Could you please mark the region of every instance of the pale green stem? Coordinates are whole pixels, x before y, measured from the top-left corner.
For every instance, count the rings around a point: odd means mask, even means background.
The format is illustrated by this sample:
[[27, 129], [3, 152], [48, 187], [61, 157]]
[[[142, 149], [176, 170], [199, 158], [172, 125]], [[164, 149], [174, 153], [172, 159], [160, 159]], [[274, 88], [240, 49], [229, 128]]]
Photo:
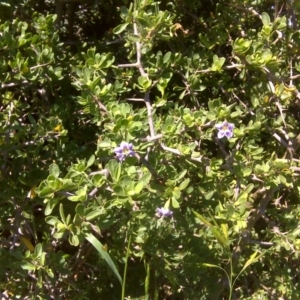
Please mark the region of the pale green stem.
[[128, 259], [130, 251], [131, 237], [131, 235], [129, 235], [129, 237], [127, 247], [127, 251], [125, 261], [124, 271], [122, 285], [122, 293], [121, 300], [124, 300], [125, 298], [125, 293], [126, 281], [127, 271], [128, 263]]

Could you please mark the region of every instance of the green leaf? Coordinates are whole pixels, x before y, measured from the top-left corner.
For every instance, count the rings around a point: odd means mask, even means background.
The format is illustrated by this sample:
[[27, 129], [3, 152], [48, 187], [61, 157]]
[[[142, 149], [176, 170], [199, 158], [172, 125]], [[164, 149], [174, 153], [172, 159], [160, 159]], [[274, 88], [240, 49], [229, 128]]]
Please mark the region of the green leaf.
[[49, 199], [49, 200], [46, 206], [45, 211], [45, 215], [50, 215], [52, 212], [55, 206], [58, 204], [59, 200], [57, 199]]
[[249, 195], [246, 191], [242, 191], [238, 196], [235, 203], [238, 204], [240, 204], [246, 201], [247, 201], [247, 200], [249, 196]]
[[[165, 86], [163, 86], [158, 83], [156, 86], [158, 90], [161, 93], [162, 97], [164, 96]], [[159, 101], [155, 103], [155, 106], [158, 107], [162, 106], [167, 102], [166, 99], [160, 99]], [[163, 104], [161, 105], [158, 104], [161, 102], [163, 102]]]
[[194, 211], [193, 210], [194, 215], [203, 223], [207, 226], [210, 227], [214, 226], [206, 219], [201, 215], [198, 213]]
[[190, 179], [188, 178], [186, 179], [180, 184], [179, 189], [182, 190], [183, 190], [189, 185]]
[[261, 127], [261, 123], [259, 122], [255, 122], [255, 123], [247, 127], [248, 130], [251, 131], [259, 131]]
[[170, 60], [172, 55], [172, 52], [168, 51], [170, 52], [167, 52], [164, 56], [163, 60], [163, 64], [167, 64]]
[[81, 217], [85, 216], [84, 215], [85, 209], [84, 210], [84, 205], [82, 204], [77, 204], [77, 205], [75, 209], [76, 214], [77, 214]]
[[[198, 213], [194, 211], [193, 212], [197, 218], [201, 221], [207, 226], [210, 228], [213, 234], [219, 243], [222, 247], [227, 248], [228, 246], [228, 241], [227, 237], [223, 234], [222, 230], [216, 225], [217, 226], [212, 225], [211, 223]], [[216, 224], [215, 220], [214, 223]]]
[[216, 191], [212, 191], [208, 192], [206, 195], [205, 193], [205, 198], [206, 200], [210, 200], [214, 194], [215, 192]]
[[135, 194], [139, 194], [142, 190], [144, 186], [143, 181], [139, 181], [135, 187], [134, 188]]
[[56, 224], [60, 223], [59, 219], [57, 217], [51, 216], [47, 216], [45, 219], [46, 223], [53, 226], [56, 226]]
[[255, 187], [254, 184], [250, 183], [250, 185], [249, 183], [245, 190], [245, 192], [249, 193], [249, 195], [254, 188]]
[[67, 225], [66, 222], [66, 221], [63, 208], [63, 204], [61, 202], [59, 206], [59, 211], [61, 218], [63, 222], [63, 223]]
[[213, 264], [207, 263], [201, 263], [200, 266], [208, 267], [212, 268], [216, 268], [221, 270], [226, 274], [226, 278], [227, 277], [229, 282], [231, 283], [231, 281], [227, 272], [226, 271], [226, 270], [219, 266]]
[[49, 170], [49, 174], [54, 176], [56, 178], [60, 177], [59, 176], [60, 170], [57, 164], [54, 163], [50, 165]]
[[[185, 168], [175, 179], [175, 181], [179, 181], [184, 178], [187, 172], [187, 171]], [[173, 119], [171, 119], [172, 124], [173, 123]]]
[[126, 19], [129, 13], [129, 9], [128, 11], [127, 7], [123, 6], [120, 7], [121, 17], [122, 19]]
[[20, 265], [22, 269], [32, 271], [36, 269], [36, 266], [28, 262], [22, 262]]
[[179, 208], [180, 206], [178, 201], [173, 197], [172, 198], [172, 207], [175, 208]]
[[107, 165], [107, 169], [108, 169], [111, 176], [114, 182], [118, 182], [119, 179], [121, 174], [121, 164], [119, 163], [114, 159], [112, 161], [111, 159]]
[[53, 192], [52, 188], [48, 187], [43, 188], [41, 191], [37, 191], [37, 193], [39, 196], [39, 197], [43, 198], [45, 197], [49, 197], [53, 196], [54, 193]]
[[279, 173], [278, 178], [279, 180], [282, 184], [287, 185], [287, 181], [286, 177], [280, 174]]
[[39, 257], [40, 261], [40, 265], [43, 266], [45, 265], [46, 253], [44, 252], [43, 251]]
[[177, 187], [175, 187], [172, 192], [172, 194], [175, 199], [179, 199], [181, 196], [181, 192], [179, 188]]
[[65, 230], [59, 232], [57, 232], [54, 234], [53, 235], [54, 238], [56, 239], [60, 239], [64, 236], [65, 232]]
[[93, 154], [89, 159], [87, 163], [87, 168], [93, 165], [95, 160], [95, 156]]
[[50, 278], [54, 278], [54, 275], [51, 269], [47, 268], [45, 268], [45, 270], [47, 274]]
[[111, 142], [107, 141], [101, 141], [103, 142], [98, 142], [97, 146], [100, 148], [111, 148]]
[[121, 24], [117, 26], [113, 29], [113, 33], [115, 34], [119, 34], [123, 32], [127, 27], [129, 24], [130, 23], [123, 23], [125, 24]]
[[87, 214], [85, 218], [86, 218], [87, 221], [90, 221], [96, 218], [100, 215], [104, 213], [103, 212], [102, 209], [97, 209]]
[[70, 244], [73, 246], [78, 246], [79, 244], [79, 239], [77, 235], [71, 234], [68, 239]]
[[275, 168], [279, 170], [286, 169], [290, 168], [289, 167], [289, 161], [286, 159], [276, 159], [270, 164]]
[[252, 169], [248, 167], [244, 168], [242, 170], [243, 177], [246, 177], [251, 175], [252, 173]]
[[216, 268], [220, 269], [224, 271], [224, 269], [219, 266], [213, 264], [207, 263], [201, 263], [201, 267], [202, 266], [214, 268]]
[[138, 82], [140, 86], [144, 88], [146, 90], [151, 86], [152, 82], [153, 81], [149, 80], [147, 76], [139, 76], [138, 78]]
[[217, 71], [221, 70], [222, 67], [225, 61], [225, 58], [223, 57], [220, 58], [216, 55], [214, 55], [213, 58], [213, 64], [211, 68], [212, 71]]
[[90, 233], [86, 233], [85, 236], [86, 240], [88, 240], [96, 249], [99, 253], [104, 259], [107, 263], [112, 271], [114, 273], [121, 284], [122, 286], [122, 280], [120, 275], [115, 265], [107, 251], [103, 250], [103, 245], [98, 240], [95, 236]]
[[128, 34], [127, 39], [131, 42], [135, 42], [133, 43], [140, 42], [140, 37], [135, 35], [131, 35], [133, 34], [129, 35]]
[[265, 253], [265, 252], [262, 253], [258, 256], [257, 257], [258, 251], [257, 251], [255, 252], [254, 252], [246, 262], [243, 267], [242, 269], [236, 277], [233, 284], [235, 283], [235, 282], [245, 269], [252, 264], [258, 261]]
[[74, 196], [68, 196], [68, 198], [70, 201], [77, 202], [82, 201], [82, 202], [87, 200], [87, 186], [85, 186], [81, 188], [76, 191], [76, 195]]
[[144, 186], [148, 184], [150, 182], [152, 175], [151, 177], [151, 173], [147, 173], [143, 175], [139, 180], [139, 181], [143, 182]]
[[40, 257], [41, 256], [43, 251], [42, 250], [42, 243], [41, 245], [40, 243], [35, 246], [34, 254], [36, 257]]
[[262, 21], [265, 26], [269, 26], [271, 22], [270, 23], [270, 18], [268, 14], [265, 12], [263, 12], [262, 15]]
[[219, 244], [225, 248], [229, 247], [228, 246], [228, 242], [227, 238], [226, 238], [221, 230], [217, 227], [213, 226], [214, 227], [211, 227], [212, 232], [219, 243]]

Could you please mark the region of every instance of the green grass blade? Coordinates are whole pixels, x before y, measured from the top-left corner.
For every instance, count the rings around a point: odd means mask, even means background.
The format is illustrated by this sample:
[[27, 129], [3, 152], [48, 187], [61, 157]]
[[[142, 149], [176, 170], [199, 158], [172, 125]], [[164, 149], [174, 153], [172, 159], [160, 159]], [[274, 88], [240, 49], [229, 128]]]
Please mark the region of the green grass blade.
[[86, 240], [88, 240], [96, 249], [105, 260], [111, 269], [118, 279], [122, 286], [122, 280], [120, 275], [115, 265], [107, 251], [103, 250], [103, 245], [98, 240], [95, 236], [89, 233], [86, 233], [85, 236]]

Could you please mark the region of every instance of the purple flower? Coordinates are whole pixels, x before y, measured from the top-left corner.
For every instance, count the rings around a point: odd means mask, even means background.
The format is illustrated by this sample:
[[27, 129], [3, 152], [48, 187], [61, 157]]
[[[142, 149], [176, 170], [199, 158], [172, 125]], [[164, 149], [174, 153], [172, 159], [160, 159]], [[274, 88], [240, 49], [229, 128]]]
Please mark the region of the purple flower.
[[135, 154], [133, 147], [131, 143], [123, 142], [121, 142], [120, 146], [115, 148], [114, 147], [114, 151], [117, 157], [121, 162], [124, 161], [127, 156], [134, 156]]
[[234, 124], [230, 123], [229, 123], [226, 121], [222, 122], [224, 123], [216, 124], [215, 126], [218, 130], [218, 135], [217, 135], [219, 139], [223, 138], [224, 136], [228, 138], [231, 138], [233, 135]]
[[171, 217], [173, 213], [172, 211], [171, 211], [167, 208], [157, 208], [156, 211], [158, 216], [161, 217]]

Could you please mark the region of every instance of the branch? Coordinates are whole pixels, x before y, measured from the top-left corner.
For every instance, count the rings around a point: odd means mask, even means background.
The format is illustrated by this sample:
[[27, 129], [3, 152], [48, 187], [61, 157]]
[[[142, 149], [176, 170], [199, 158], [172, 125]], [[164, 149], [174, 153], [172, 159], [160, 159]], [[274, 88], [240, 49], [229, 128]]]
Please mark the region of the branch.
[[[141, 42], [136, 42], [136, 52], [137, 54], [136, 63], [130, 64], [122, 64], [118, 65], [119, 68], [130, 67], [135, 67], [139, 70], [140, 74], [148, 79], [149, 78], [142, 65], [141, 60], [141, 49], [142, 45]], [[155, 132], [152, 113], [152, 108], [150, 98], [150, 92], [146, 91], [144, 98], [144, 101], [147, 109], [148, 115], [148, 121], [150, 132], [150, 136], [153, 137], [156, 135]], [[136, 22], [134, 20], [133, 26], [135, 36], [139, 36], [139, 34]]]
[[142, 138], [141, 141], [146, 142], [150, 142], [161, 139], [163, 136], [162, 134], [157, 134], [157, 135], [152, 137], [148, 136], [146, 138]]

